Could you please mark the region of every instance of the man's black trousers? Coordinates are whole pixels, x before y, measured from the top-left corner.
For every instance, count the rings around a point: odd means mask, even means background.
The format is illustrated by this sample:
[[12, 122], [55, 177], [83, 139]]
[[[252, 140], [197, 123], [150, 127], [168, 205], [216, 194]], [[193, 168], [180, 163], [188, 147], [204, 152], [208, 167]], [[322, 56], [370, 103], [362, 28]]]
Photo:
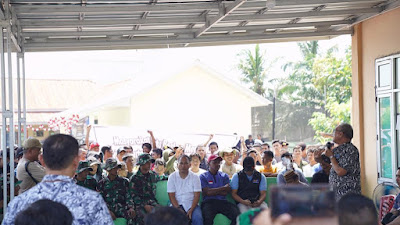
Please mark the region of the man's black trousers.
[[220, 213], [227, 217], [227, 218], [231, 220], [231, 225], [236, 225], [236, 219], [239, 214], [240, 214], [239, 210], [236, 205], [232, 203], [225, 200], [209, 199], [207, 200], [202, 202], [201, 207], [204, 223], [204, 225], [213, 225], [213, 221], [215, 217], [218, 213]]

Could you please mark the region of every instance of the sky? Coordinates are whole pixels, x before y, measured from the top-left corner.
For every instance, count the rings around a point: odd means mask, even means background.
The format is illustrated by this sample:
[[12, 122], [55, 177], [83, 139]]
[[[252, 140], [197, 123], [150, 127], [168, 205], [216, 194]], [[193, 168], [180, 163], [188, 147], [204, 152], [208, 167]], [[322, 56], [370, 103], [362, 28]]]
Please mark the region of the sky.
[[[25, 68], [27, 78], [50, 79], [80, 79], [91, 80], [101, 85], [128, 79], [133, 79], [139, 76], [148, 76], [156, 79], [168, 73], [175, 71], [177, 72], [197, 61], [210, 67], [218, 72], [239, 82], [241, 75], [237, 67], [240, 58], [239, 53], [246, 49], [254, 50], [255, 44], [249, 44], [247, 45], [238, 45], [207, 47], [194, 47], [170, 49], [128, 50], [86, 51], [58, 52], [43, 52], [31, 53], [29, 52], [25, 54]], [[279, 58], [278, 62], [272, 67], [269, 78], [282, 77], [287, 75], [281, 68], [283, 64], [289, 61], [300, 61], [302, 57], [296, 42], [285, 42], [283, 43], [276, 43], [260, 44], [260, 49], [265, 52], [267, 62], [272, 61], [276, 58]], [[351, 44], [351, 38], [348, 34], [328, 40], [321, 40], [320, 44], [322, 52], [335, 45], [338, 45], [340, 54], [344, 54], [345, 48]]]

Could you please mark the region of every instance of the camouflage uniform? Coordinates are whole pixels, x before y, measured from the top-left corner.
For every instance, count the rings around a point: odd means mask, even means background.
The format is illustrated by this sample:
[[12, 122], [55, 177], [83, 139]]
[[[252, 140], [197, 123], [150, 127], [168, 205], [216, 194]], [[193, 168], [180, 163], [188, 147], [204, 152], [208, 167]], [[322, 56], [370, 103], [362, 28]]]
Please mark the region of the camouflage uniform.
[[[128, 190], [129, 180], [125, 178], [117, 176], [114, 180], [110, 180], [108, 176], [102, 179], [98, 184], [97, 190], [99, 191], [107, 205], [110, 211], [114, 213], [117, 218], [124, 218], [129, 219], [128, 212], [129, 209], [127, 204], [128, 196]], [[115, 159], [108, 159], [106, 165], [105, 169], [108, 171], [120, 165]]]
[[127, 178], [130, 179], [131, 179], [131, 177], [135, 174], [132, 172], [128, 172], [127, 174]]
[[[97, 182], [93, 177], [88, 175], [85, 180], [81, 181], [77, 180], [77, 175], [74, 178], [75, 183], [86, 188], [96, 191], [97, 183]], [[89, 165], [89, 162], [87, 161], [80, 161], [76, 172], [77, 174], [80, 173], [86, 170], [92, 171], [92, 169]]]
[[[144, 207], [146, 205], [155, 206], [159, 205], [155, 197], [156, 195], [156, 184], [159, 179], [158, 175], [154, 172], [150, 170], [147, 174], [143, 174], [139, 169], [131, 178], [129, 185], [130, 199], [129, 204], [135, 206], [136, 218], [136, 224], [140, 225], [144, 224], [144, 218], [146, 214]], [[152, 160], [151, 156], [148, 153], [142, 154], [138, 157], [137, 165], [143, 165]]]
[[[4, 215], [3, 216], [4, 211], [3, 208], [2, 201], [4, 201], [3, 190], [3, 174], [0, 174], [0, 199], [1, 203], [0, 210], [0, 223], [3, 219]], [[7, 178], [7, 203], [11, 202], [10, 201], [10, 177], [8, 173]], [[18, 181], [17, 178], [14, 178], [14, 196], [18, 195], [18, 191], [19, 189], [18, 187], [22, 181]]]
[[75, 176], [74, 180], [76, 183], [76, 184], [92, 190], [96, 191], [97, 186], [97, 182], [96, 181], [92, 176], [88, 175], [84, 181], [78, 181]]

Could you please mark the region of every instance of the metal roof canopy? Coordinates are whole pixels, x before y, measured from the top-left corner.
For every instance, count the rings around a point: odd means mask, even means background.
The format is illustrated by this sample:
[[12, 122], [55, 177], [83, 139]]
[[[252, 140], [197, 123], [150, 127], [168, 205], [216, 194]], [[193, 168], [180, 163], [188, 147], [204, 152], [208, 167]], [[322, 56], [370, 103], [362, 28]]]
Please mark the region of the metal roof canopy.
[[[1, 147], [5, 156], [8, 139], [10, 148], [10, 167], [14, 168], [14, 120], [12, 60], [12, 51], [16, 51], [17, 68], [18, 128], [18, 146], [21, 146], [23, 132], [27, 137], [26, 122], [25, 63], [24, 52], [29, 51], [57, 51], [123, 49], [180, 47], [269, 42], [274, 41], [292, 41], [329, 38], [339, 35], [352, 33], [352, 25], [376, 15], [400, 6], [400, 0], [234, 0], [228, 1], [194, 0], [81, 0], [1, 0], [0, 9], [0, 48], [2, 111]], [[3, 202], [4, 214], [7, 210], [7, 173], [3, 173]], [[14, 187], [14, 173], [10, 173], [10, 186]], [[3, 171], [7, 170], [7, 159], [3, 156]], [[10, 201], [14, 196], [14, 188], [10, 188]], [[6, 68], [8, 75], [8, 84], [6, 84]]]
[[[292, 41], [329, 38], [339, 35], [352, 33], [352, 25], [400, 6], [400, 0], [234, 0], [226, 1], [218, 0], [68, 0], [0, 0], [0, 47], [2, 114], [2, 130], [1, 135], [3, 154], [6, 155], [6, 140], [9, 139], [9, 146], [14, 146], [14, 122], [12, 59], [11, 51], [16, 51], [17, 68], [18, 118], [18, 145], [21, 146], [22, 126], [26, 138], [25, 59], [23, 54], [27, 51], [56, 51], [89, 50], [159, 48], [218, 45], [280, 41]], [[7, 173], [3, 173], [3, 202], [4, 214], [7, 209]], [[10, 147], [10, 168], [14, 167], [14, 150]], [[14, 173], [10, 173], [10, 186], [14, 187]], [[7, 170], [7, 159], [3, 156], [3, 171]], [[12, 201], [15, 191], [11, 187], [10, 194]], [[8, 75], [8, 84], [6, 84], [6, 68]], [[8, 138], [6, 130], [9, 125]]]
[[[201, 46], [282, 41], [291, 41], [317, 39], [325, 39], [344, 34], [351, 34], [353, 25], [363, 20], [399, 6], [400, 0], [263, 0], [233, 0], [227, 1], [205, 0], [82, 0], [10, 0], [9, 8], [11, 15], [12, 33], [11, 37], [15, 45], [19, 44], [18, 51], [23, 47], [25, 51], [56, 51], [122, 49], [162, 48], [196, 46]], [[3, 20], [3, 26], [9, 24], [9, 20]], [[5, 9], [0, 17], [5, 18]]]

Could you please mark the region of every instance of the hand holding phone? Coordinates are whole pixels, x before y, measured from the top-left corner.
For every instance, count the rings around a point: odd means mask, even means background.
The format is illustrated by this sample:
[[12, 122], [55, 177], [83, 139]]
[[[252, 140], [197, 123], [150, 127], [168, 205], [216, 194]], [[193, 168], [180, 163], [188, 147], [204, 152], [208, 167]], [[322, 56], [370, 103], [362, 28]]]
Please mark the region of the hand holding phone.
[[328, 185], [316, 185], [312, 186], [296, 185], [289, 185], [285, 186], [275, 186], [271, 187], [270, 196], [271, 202], [270, 204], [272, 217], [277, 218], [279, 215], [287, 213], [293, 217], [332, 217], [336, 216], [336, 207], [335, 194], [332, 187]]

